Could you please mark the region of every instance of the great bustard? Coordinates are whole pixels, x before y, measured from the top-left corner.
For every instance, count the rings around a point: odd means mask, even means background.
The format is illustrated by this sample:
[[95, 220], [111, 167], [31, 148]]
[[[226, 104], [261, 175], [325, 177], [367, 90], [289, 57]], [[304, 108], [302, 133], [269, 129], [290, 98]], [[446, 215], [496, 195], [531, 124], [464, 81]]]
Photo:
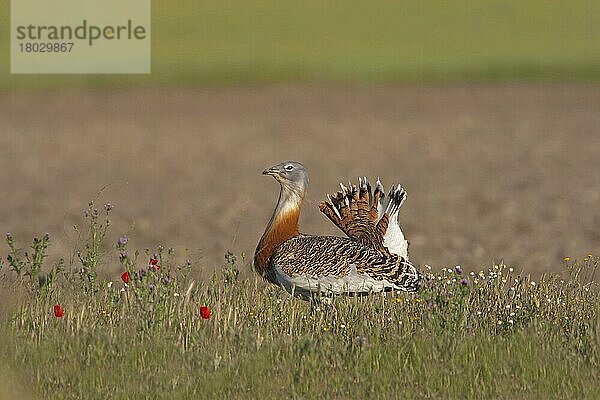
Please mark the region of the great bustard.
[[364, 294], [393, 290], [416, 291], [421, 275], [408, 259], [408, 245], [398, 223], [398, 212], [407, 194], [400, 185], [391, 188], [389, 195], [385, 195], [383, 188], [378, 178], [374, 193], [366, 178], [360, 178], [357, 186], [351, 184], [347, 187], [340, 183], [341, 190], [320, 204], [320, 210], [348, 237], [322, 236], [311, 236], [300, 233], [298, 223], [301, 207], [308, 183], [308, 174], [301, 162], [287, 161], [262, 171], [264, 175], [273, 176], [281, 185], [278, 203], [255, 252], [254, 267], [258, 274], [271, 283], [282, 286], [289, 292], [305, 298], [319, 292], [326, 295], [345, 294]]

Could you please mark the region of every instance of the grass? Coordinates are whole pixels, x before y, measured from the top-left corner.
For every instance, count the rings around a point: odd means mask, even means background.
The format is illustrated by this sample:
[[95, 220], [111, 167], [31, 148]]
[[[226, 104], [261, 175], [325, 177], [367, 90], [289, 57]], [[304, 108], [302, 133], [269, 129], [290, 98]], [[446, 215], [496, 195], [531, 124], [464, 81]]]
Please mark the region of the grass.
[[[1, 265], [3, 300], [1, 339], [3, 374], [12, 383], [3, 395], [10, 399], [16, 393], [50, 399], [157, 398], [213, 398], [238, 397], [261, 398], [599, 398], [600, 369], [600, 293], [594, 275], [600, 259], [589, 254], [581, 262], [565, 261], [568, 278], [549, 274], [535, 281], [502, 264], [484, 271], [468, 273], [459, 268], [434, 271], [424, 266], [424, 286], [418, 293], [334, 298], [333, 306], [310, 314], [308, 304], [254, 278], [242, 278], [240, 260], [228, 252], [223, 267], [209, 279], [200, 279], [191, 262], [178, 263], [172, 250], [159, 247], [154, 254], [131, 253], [126, 237], [113, 241], [120, 265], [118, 274], [103, 274], [100, 268], [110, 233], [110, 204], [101, 212], [90, 202], [74, 260], [44, 266], [50, 235], [35, 240], [30, 252], [20, 249], [15, 238], [8, 234], [9, 254]], [[203, 318], [199, 308], [206, 306], [212, 311], [208, 319]], [[57, 304], [64, 312], [61, 318], [54, 315]]]
[[0, 0], [0, 8], [7, 11], [0, 19], [4, 33], [0, 38], [0, 88], [33, 88], [63, 85], [97, 86], [158, 84], [175, 85], [258, 82], [303, 81], [402, 82], [441, 80], [598, 80], [600, 73], [600, 4], [593, 0], [483, 0], [476, 3], [464, 0], [419, 2], [375, 1], [297, 1], [279, 2], [274, 0], [217, 2], [185, 0], [177, 2], [152, 1], [152, 74], [148, 76], [84, 75], [67, 76], [9, 75], [9, 0]]

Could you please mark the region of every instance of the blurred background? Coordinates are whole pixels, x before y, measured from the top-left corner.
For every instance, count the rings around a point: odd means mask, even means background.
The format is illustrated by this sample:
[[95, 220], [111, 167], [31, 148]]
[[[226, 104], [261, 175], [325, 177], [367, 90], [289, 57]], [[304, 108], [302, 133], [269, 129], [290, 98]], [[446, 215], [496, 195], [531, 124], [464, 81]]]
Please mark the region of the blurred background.
[[[114, 244], [119, 236], [128, 235], [132, 248], [174, 247], [181, 256], [200, 261], [197, 267], [209, 271], [222, 264], [225, 250], [251, 255], [277, 200], [278, 185], [260, 171], [287, 158], [303, 162], [310, 172], [311, 182], [301, 222], [304, 233], [338, 234], [316, 206], [341, 181], [356, 180], [356, 176], [380, 177], [386, 186], [401, 182], [409, 194], [401, 214], [401, 224], [411, 244], [411, 258], [417, 265], [460, 266], [477, 270], [500, 261], [529, 272], [560, 271], [566, 257], [580, 259], [600, 248], [600, 2], [594, 0], [366, 1], [152, 1], [152, 73], [148, 75], [10, 75], [9, 70], [9, 0], [0, 0], [0, 175], [0, 231], [13, 233], [22, 246], [47, 231], [52, 236], [51, 257], [71, 257], [78, 241], [72, 226], [83, 224], [82, 211], [91, 200], [115, 205], [105, 261], [107, 271], [118, 268]], [[5, 256], [9, 248], [0, 245], [0, 256]]]

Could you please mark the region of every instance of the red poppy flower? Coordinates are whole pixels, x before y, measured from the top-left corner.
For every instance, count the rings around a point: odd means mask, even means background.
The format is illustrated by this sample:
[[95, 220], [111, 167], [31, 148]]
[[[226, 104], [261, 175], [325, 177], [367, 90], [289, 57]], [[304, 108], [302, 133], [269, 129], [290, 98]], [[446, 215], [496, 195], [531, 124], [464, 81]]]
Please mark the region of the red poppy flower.
[[209, 308], [205, 306], [202, 306], [200, 309], [200, 314], [203, 319], [209, 319], [211, 315], [211, 312]]
[[154, 270], [159, 271], [161, 267], [158, 264], [158, 259], [152, 258], [151, 257], [150, 262], [149, 269], [156, 269]]
[[54, 315], [58, 318], [62, 318], [64, 314], [64, 311], [60, 305], [55, 305], [54, 308]]
[[121, 276], [122, 281], [126, 284], [128, 284], [130, 279], [129, 272], [127, 271], [125, 271]]

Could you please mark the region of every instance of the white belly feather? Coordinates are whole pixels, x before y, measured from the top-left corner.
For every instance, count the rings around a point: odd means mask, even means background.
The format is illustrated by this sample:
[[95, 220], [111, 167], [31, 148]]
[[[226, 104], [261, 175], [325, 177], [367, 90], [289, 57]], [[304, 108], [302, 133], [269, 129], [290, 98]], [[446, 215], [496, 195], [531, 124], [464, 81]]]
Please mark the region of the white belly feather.
[[314, 277], [306, 275], [290, 276], [284, 272], [279, 267], [275, 267], [275, 271], [278, 283], [284, 287], [289, 293], [306, 297], [313, 293], [321, 293], [327, 295], [334, 295], [354, 293], [374, 293], [383, 291], [389, 289], [399, 290], [400, 288], [386, 280], [376, 280], [365, 274], [358, 273], [355, 266], [352, 264], [350, 274], [341, 277], [330, 275], [326, 276]]

